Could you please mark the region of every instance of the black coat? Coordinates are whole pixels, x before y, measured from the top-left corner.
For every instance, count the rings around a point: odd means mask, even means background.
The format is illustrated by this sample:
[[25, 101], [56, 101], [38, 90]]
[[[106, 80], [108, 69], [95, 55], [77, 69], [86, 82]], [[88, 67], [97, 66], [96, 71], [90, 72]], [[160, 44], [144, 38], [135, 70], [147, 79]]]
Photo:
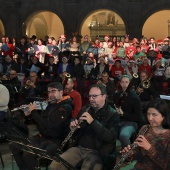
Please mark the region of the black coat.
[[[116, 161], [116, 140], [119, 133], [120, 124], [119, 123], [119, 116], [115, 110], [109, 105], [106, 103], [104, 106], [95, 113], [94, 109], [91, 106], [88, 111], [94, 119], [90, 126], [88, 123], [84, 122], [81, 124], [81, 128], [77, 131], [76, 137], [77, 141], [77, 144], [81, 146], [89, 145], [91, 144], [89, 140], [86, 140], [89, 138], [88, 135], [90, 136], [93, 135], [91, 141], [96, 144], [95, 145], [96, 148], [99, 152], [103, 161], [105, 167], [109, 170], [113, 169], [115, 161]], [[80, 116], [86, 111], [89, 106], [86, 106], [80, 111], [79, 116]], [[88, 128], [89, 129], [91, 130], [89, 132]]]
[[49, 104], [46, 109], [42, 114], [40, 114], [35, 110], [34, 109], [31, 113], [33, 119], [36, 123], [39, 126], [37, 127], [41, 135], [47, 139], [48, 140], [54, 141], [57, 140], [61, 140], [61, 142], [68, 132], [69, 125], [71, 120], [72, 112], [72, 100], [71, 98], [67, 96], [68, 98], [65, 97], [61, 102], [53, 104]]

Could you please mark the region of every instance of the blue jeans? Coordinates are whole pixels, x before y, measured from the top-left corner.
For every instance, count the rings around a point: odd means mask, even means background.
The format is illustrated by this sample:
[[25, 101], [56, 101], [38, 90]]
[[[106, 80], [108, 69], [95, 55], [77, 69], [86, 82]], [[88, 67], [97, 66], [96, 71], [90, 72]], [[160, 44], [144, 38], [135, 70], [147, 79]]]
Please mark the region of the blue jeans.
[[136, 130], [137, 130], [138, 126], [136, 122], [126, 121], [121, 121], [121, 128], [119, 136], [119, 138], [122, 148], [123, 148], [130, 144], [131, 142], [130, 143], [130, 138], [132, 137]]

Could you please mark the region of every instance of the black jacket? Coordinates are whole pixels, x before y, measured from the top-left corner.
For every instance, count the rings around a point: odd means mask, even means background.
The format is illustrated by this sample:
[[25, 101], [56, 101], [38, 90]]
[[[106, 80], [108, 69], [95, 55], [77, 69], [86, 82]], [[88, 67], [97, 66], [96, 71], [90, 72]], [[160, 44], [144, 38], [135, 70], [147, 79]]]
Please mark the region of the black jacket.
[[67, 134], [72, 114], [72, 101], [70, 97], [69, 96], [65, 96], [62, 101], [53, 104], [49, 104], [46, 109], [41, 115], [35, 110], [34, 109], [31, 113], [33, 120], [37, 123], [39, 132], [43, 137], [49, 140], [53, 141], [57, 140], [61, 140], [62, 141]]
[[[109, 169], [113, 169], [116, 158], [116, 151], [115, 153], [116, 145], [116, 141], [119, 131], [120, 126], [119, 123], [119, 116], [117, 113], [111, 106], [106, 103], [104, 106], [95, 113], [94, 109], [91, 106], [88, 111], [94, 119], [94, 120], [90, 126], [88, 123], [84, 122], [81, 124], [81, 128], [77, 131], [76, 137], [77, 141], [77, 144], [83, 147], [85, 145], [91, 144], [91, 140], [95, 146], [95, 150], [98, 150], [100, 154], [103, 161], [105, 167], [109, 170]], [[89, 106], [86, 106], [80, 111], [79, 116], [80, 116], [86, 111]]]
[[[124, 113], [122, 117], [121, 115], [121, 120], [124, 121], [131, 121], [136, 122], [140, 127], [143, 122], [142, 109], [141, 102], [139, 97], [136, 93], [132, 91], [128, 91], [127, 98], [126, 96], [121, 105], [122, 112], [123, 111]], [[121, 92], [118, 92], [113, 95], [113, 100], [115, 105], [117, 105], [118, 102], [121, 94], [122, 94], [122, 90]]]

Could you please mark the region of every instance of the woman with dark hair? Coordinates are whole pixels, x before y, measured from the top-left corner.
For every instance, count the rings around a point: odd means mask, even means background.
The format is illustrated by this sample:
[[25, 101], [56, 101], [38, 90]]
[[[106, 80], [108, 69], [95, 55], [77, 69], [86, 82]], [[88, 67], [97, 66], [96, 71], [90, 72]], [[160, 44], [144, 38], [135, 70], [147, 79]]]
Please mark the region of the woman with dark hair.
[[4, 51], [4, 56], [6, 57], [8, 55], [12, 58], [14, 51], [14, 47], [10, 38], [8, 37], [6, 37], [6, 44], [8, 47], [9, 48]]
[[[170, 111], [168, 105], [165, 100], [159, 99], [155, 99], [149, 102], [147, 109], [147, 117], [149, 124], [150, 125], [145, 125], [140, 131], [138, 136], [134, 143], [138, 147], [127, 157], [131, 160], [133, 159], [138, 161], [135, 165], [133, 170], [145, 170], [143, 169], [152, 170], [168, 170], [170, 167]], [[128, 146], [124, 148], [121, 152], [122, 153], [129, 152], [130, 148], [132, 147], [128, 145]], [[143, 135], [142, 132], [146, 132]]]

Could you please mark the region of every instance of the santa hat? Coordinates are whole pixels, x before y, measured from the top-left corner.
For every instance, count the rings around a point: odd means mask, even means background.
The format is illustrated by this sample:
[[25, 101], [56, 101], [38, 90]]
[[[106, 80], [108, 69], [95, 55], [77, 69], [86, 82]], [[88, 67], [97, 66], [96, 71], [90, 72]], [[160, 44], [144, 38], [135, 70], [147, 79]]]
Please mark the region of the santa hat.
[[162, 39], [161, 39], [157, 41], [158, 44], [162, 44], [163, 43]]
[[132, 58], [128, 61], [131, 63], [135, 63], [135, 59], [133, 58]]
[[156, 58], [154, 64], [155, 65], [159, 62], [160, 62], [162, 61], [158, 58]]
[[60, 36], [62, 40], [63, 39], [66, 39], [66, 34], [65, 36], [64, 34]]
[[109, 35], [105, 35], [104, 39], [105, 38], [106, 39], [110, 39]]
[[165, 38], [164, 41], [165, 42], [169, 42], [169, 38]]

